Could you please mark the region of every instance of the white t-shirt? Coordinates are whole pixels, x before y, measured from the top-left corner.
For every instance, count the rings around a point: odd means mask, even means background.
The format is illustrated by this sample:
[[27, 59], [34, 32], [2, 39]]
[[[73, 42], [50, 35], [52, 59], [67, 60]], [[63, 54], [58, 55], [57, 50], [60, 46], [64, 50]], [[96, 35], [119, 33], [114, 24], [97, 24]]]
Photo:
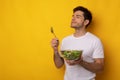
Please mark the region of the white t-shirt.
[[[62, 50], [83, 50], [82, 56], [84, 61], [89, 62], [93, 62], [94, 60], [94, 58], [104, 58], [104, 53], [102, 44], [99, 38], [96, 37], [96, 36], [89, 32], [86, 33], [86, 34], [80, 37], [75, 37], [72, 35], [68, 36], [62, 40], [61, 49]], [[95, 80], [95, 75], [96, 77], [95, 73], [92, 72], [86, 69], [80, 65], [79, 64], [77, 65], [70, 65], [65, 62], [66, 69], [65, 73], [64, 80]]]

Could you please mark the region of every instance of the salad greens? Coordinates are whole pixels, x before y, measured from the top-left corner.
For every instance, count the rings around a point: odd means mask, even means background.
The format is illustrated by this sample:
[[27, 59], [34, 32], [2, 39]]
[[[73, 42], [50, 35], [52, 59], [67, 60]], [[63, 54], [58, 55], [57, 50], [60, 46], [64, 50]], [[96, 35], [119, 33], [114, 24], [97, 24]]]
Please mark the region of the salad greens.
[[71, 60], [75, 60], [79, 59], [82, 53], [82, 50], [70, 50], [72, 51], [64, 50], [66, 51], [62, 51], [62, 56], [66, 59]]

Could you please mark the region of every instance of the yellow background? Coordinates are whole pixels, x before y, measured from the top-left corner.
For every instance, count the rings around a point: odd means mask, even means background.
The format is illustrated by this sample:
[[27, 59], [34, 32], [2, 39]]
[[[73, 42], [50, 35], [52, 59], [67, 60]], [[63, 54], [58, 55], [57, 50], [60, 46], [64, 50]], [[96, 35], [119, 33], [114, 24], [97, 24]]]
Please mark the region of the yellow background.
[[93, 23], [90, 25], [88, 30], [93, 33], [100, 37], [104, 45], [105, 53], [105, 68], [103, 72], [104, 73], [101, 73], [97, 74], [97, 80], [120, 80], [120, 26], [120, 0], [0, 0], [0, 80], [63, 80], [64, 70], [64, 66], [60, 69], [58, 69], [54, 66], [52, 48], [51, 50], [50, 42], [51, 40], [54, 36], [50, 33], [50, 28], [52, 25], [54, 29], [57, 36], [60, 40], [61, 41], [63, 37], [64, 37], [72, 33], [74, 30], [70, 28], [70, 24], [72, 13], [72, 9], [77, 6], [80, 5], [84, 6], [91, 10], [91, 11], [93, 15]]

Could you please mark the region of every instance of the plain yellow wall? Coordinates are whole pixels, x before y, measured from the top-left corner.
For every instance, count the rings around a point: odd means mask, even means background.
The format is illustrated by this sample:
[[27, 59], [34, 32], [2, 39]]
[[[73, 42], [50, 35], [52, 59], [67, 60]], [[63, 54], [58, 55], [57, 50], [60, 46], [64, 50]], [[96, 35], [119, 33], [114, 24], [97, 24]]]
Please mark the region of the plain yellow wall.
[[93, 23], [90, 25], [88, 30], [93, 33], [100, 37], [104, 45], [105, 53], [105, 68], [103, 72], [104, 73], [97, 74], [97, 80], [120, 80], [120, 48], [120, 9], [120, 0], [0, 0], [0, 80], [63, 80], [64, 70], [64, 65], [61, 69], [57, 69], [54, 65], [53, 58], [53, 52], [50, 45], [50, 40], [54, 37], [50, 32], [51, 25], [54, 29], [57, 36], [60, 40], [61, 41], [63, 37], [64, 37], [70, 34], [75, 30], [70, 29], [70, 24], [72, 13], [72, 9], [77, 6], [80, 5], [84, 6], [91, 10], [91, 11], [93, 15]]

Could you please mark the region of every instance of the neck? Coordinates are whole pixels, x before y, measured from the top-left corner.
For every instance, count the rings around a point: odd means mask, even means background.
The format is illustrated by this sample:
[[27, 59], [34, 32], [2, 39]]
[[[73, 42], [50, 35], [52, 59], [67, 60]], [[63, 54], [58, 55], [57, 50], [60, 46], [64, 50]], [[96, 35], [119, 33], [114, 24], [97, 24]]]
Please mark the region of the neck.
[[74, 37], [75, 35], [75, 37], [79, 37], [85, 35], [87, 31], [85, 30], [87, 29], [82, 28], [80, 29], [75, 29]]

